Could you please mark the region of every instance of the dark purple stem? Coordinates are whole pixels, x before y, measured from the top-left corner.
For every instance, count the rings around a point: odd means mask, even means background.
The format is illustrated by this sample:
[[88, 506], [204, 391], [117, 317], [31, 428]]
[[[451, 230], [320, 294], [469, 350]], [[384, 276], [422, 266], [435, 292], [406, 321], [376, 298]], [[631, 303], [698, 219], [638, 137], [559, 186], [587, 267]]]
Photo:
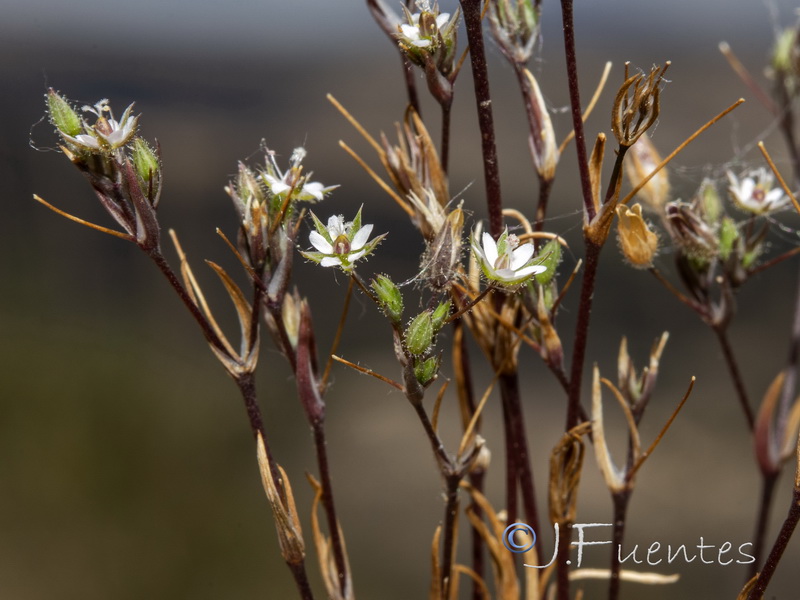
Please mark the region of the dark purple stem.
[[795, 486], [793, 492], [792, 503], [787, 516], [779, 533], [775, 543], [766, 561], [763, 569], [760, 574], [755, 586], [748, 596], [748, 600], [761, 600], [788, 544], [797, 525], [800, 520], [800, 486]]
[[493, 117], [489, 87], [488, 72], [485, 53], [481, 17], [483, 2], [479, 0], [461, 0], [460, 4], [462, 8], [470, 51], [470, 57], [482, 145], [482, 150], [490, 232], [496, 238], [503, 232], [502, 202]]
[[585, 210], [589, 221], [595, 217], [595, 210], [592, 196], [584, 134], [577, 68], [577, 57], [575, 47], [573, 12], [573, 0], [561, 0], [563, 28], [567, 71], [570, 96], [571, 109], [580, 177]]
[[722, 326], [713, 328], [719, 342], [725, 358], [726, 364], [733, 380], [735, 390], [749, 427], [751, 432], [754, 428], [754, 417], [738, 364], [734, 355], [733, 350], [728, 337], [726, 328]]

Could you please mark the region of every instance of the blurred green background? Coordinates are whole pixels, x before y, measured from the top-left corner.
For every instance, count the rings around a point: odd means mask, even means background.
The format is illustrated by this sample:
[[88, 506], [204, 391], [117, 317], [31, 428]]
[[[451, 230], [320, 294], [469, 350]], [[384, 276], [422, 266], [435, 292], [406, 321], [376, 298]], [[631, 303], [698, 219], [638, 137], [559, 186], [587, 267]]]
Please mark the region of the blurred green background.
[[[85, 219], [109, 224], [87, 185], [62, 155], [44, 112], [43, 94], [50, 85], [81, 104], [108, 97], [118, 113], [135, 100], [143, 136], [160, 142], [165, 166], [161, 224], [175, 228], [225, 324], [232, 324], [225, 298], [201, 260], [208, 258], [237, 269], [213, 228], [233, 234], [237, 223], [223, 189], [241, 159], [259, 162], [262, 137], [285, 163], [294, 147], [305, 144], [315, 180], [343, 186], [317, 208], [321, 218], [363, 207], [365, 222], [390, 235], [363, 275], [384, 270], [400, 281], [414, 276], [420, 239], [398, 209], [336, 145], [341, 138], [369, 157], [369, 148], [324, 98], [330, 91], [372, 132], [390, 132], [406, 106], [397, 54], [360, 2], [98, 2], [6, 1], [0, 2], [0, 62], [5, 78], [0, 97], [0, 182], [5, 210], [0, 230], [0, 599], [294, 598], [291, 580], [279, 554], [243, 408], [233, 387], [164, 280], [134, 247], [72, 224], [30, 200], [33, 193]], [[604, 252], [588, 357], [613, 374], [619, 338], [626, 334], [638, 365], [663, 329], [671, 331], [656, 395], [643, 424], [645, 440], [652, 439], [683, 393], [691, 374], [699, 377], [694, 395], [637, 482], [627, 534], [628, 544], [741, 544], [752, 538], [759, 482], [750, 439], [714, 339], [698, 320], [648, 276], [624, 266], [612, 242]], [[794, 22], [792, 3], [751, 0], [659, 3], [612, 0], [575, 6], [583, 96], [588, 99], [606, 60], [614, 61], [612, 80], [587, 125], [588, 136], [608, 130], [607, 114], [625, 60], [646, 71], [653, 63], [673, 60], [654, 141], [664, 153], [740, 95], [750, 100], [678, 157], [671, 174], [676, 197], [690, 197], [704, 176], [721, 177], [726, 169], [761, 164], [753, 144], [763, 138], [784, 167], [782, 144], [767, 113], [736, 78], [716, 48], [726, 39], [760, 82], [776, 28]], [[405, 399], [375, 382], [338, 368], [327, 401], [332, 472], [359, 598], [393, 600], [427, 597], [430, 538], [442, 515], [442, 488], [424, 435]], [[754, 403], [785, 361], [797, 274], [796, 261], [757, 277], [742, 290], [732, 335]], [[295, 397], [289, 369], [265, 339], [259, 383], [271, 447], [290, 475], [304, 518], [311, 507], [304, 471], [316, 472], [310, 435]], [[535, 186], [513, 74], [489, 44], [505, 203], [532, 214]], [[524, 402], [542, 508], [549, 452], [563, 428], [564, 398], [536, 356], [522, 354]], [[473, 221], [484, 217], [483, 182], [468, 68], [457, 83], [450, 192], [461, 193]], [[664, 588], [624, 587], [624, 598], [733, 598], [744, 581], [742, 568], [697, 563], [656, 567], [655, 571], [681, 574], [680, 583]], [[570, 130], [558, 4], [544, 2], [543, 45], [532, 67], [551, 106], [559, 139]], [[341, 355], [395, 377], [389, 329], [363, 297], [356, 299]], [[296, 280], [315, 312], [320, 349], [329, 347], [346, 287], [345, 277], [296, 261]], [[560, 166], [547, 228], [565, 235], [572, 245], [561, 276], [581, 257], [579, 200], [571, 145]], [[581, 490], [580, 521], [609, 522], [611, 502], [589, 455]], [[496, 402], [488, 410], [484, 433], [496, 460], [488, 483], [496, 506], [501, 503], [502, 435]], [[770, 590], [775, 598], [795, 598], [800, 542], [795, 538]], [[789, 504], [788, 475], [775, 495], [770, 544]], [[795, 244], [798, 219], [789, 217], [787, 230], [771, 238], [775, 254]], [[558, 323], [569, 350], [575, 291]], [[437, 110], [426, 98], [423, 113], [437, 132]], [[590, 552], [587, 566], [606, 566], [605, 550]], [[671, 250], [663, 248], [658, 267], [672, 274]], [[489, 380], [482, 358], [475, 348], [479, 384]], [[310, 572], [317, 572], [306, 519]], [[587, 586], [587, 598], [602, 597], [599, 587]], [[455, 414], [451, 398], [444, 417]]]

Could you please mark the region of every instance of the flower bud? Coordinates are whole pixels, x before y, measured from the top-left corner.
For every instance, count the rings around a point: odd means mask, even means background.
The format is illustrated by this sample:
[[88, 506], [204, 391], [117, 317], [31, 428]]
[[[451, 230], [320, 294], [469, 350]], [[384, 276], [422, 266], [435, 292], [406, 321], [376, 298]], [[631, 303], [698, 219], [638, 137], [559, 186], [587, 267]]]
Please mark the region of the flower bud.
[[650, 268], [658, 245], [658, 238], [648, 227], [642, 217], [641, 205], [637, 203], [632, 207], [621, 205], [617, 206], [616, 210], [618, 217], [618, 239], [620, 247], [624, 255], [631, 265], [636, 268]]
[[722, 220], [719, 232], [719, 256], [723, 261], [727, 260], [730, 255], [739, 236], [739, 232], [734, 221], [730, 217], [726, 217]]
[[439, 359], [436, 357], [431, 357], [425, 360], [421, 360], [417, 361], [414, 367], [414, 373], [417, 380], [421, 385], [426, 386], [433, 382], [438, 375], [439, 363]]
[[432, 324], [434, 332], [438, 332], [443, 326], [450, 313], [451, 305], [451, 301], [446, 301], [439, 304], [432, 314]]
[[[662, 159], [649, 137], [645, 132], [639, 138], [626, 155], [625, 166], [625, 172], [632, 186], [638, 186], [642, 180], [651, 174], [660, 163]], [[658, 172], [638, 191], [637, 196], [650, 208], [658, 212], [669, 199], [670, 189], [669, 178], [665, 167]]]
[[723, 213], [723, 209], [719, 194], [712, 180], [706, 178], [701, 184], [700, 188], [697, 193], [703, 217], [708, 225], [713, 226], [718, 223]]
[[386, 315], [395, 323], [399, 322], [402, 317], [403, 309], [403, 301], [401, 293], [397, 287], [387, 275], [378, 275], [372, 282], [371, 287], [377, 296]]
[[428, 351], [432, 343], [433, 337], [433, 323], [430, 311], [424, 311], [412, 320], [407, 329], [404, 336], [406, 349], [413, 355], [421, 355]]
[[53, 124], [60, 132], [69, 136], [75, 136], [83, 132], [82, 120], [77, 113], [64, 98], [51, 88], [47, 91], [47, 103], [50, 120]]
[[132, 157], [135, 170], [140, 179], [148, 186], [151, 180], [157, 182], [160, 178], [160, 166], [158, 158], [156, 154], [142, 138], [136, 137], [133, 142]]
[[718, 241], [714, 229], [710, 226], [699, 216], [695, 205], [677, 201], [666, 204], [666, 217], [668, 229], [671, 236], [684, 255], [693, 260], [702, 263], [709, 263], [718, 253]]

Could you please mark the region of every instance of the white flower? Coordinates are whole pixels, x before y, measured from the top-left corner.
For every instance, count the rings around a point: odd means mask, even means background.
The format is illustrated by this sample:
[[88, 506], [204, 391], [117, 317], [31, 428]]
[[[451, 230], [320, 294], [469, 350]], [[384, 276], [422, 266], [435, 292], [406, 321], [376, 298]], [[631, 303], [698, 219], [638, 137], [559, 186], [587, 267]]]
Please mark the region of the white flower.
[[337, 266], [348, 272], [353, 268], [354, 262], [369, 255], [386, 235], [385, 233], [368, 242], [373, 226], [372, 224], [361, 226], [361, 208], [352, 222], [345, 222], [344, 217], [340, 215], [330, 216], [326, 226], [311, 212], [316, 229], [310, 233], [309, 241], [318, 252], [300, 252], [303, 256], [325, 267]]
[[496, 242], [488, 232], [482, 233], [482, 248], [472, 236], [472, 249], [487, 279], [512, 287], [522, 283], [533, 275], [541, 273], [547, 270], [546, 266], [539, 264], [534, 264], [533, 258], [534, 250], [533, 244], [527, 243], [520, 245], [518, 238], [514, 235], [509, 235], [507, 228]]
[[300, 147], [294, 150], [290, 159], [291, 167], [284, 173], [279, 169], [273, 152], [268, 151], [267, 170], [262, 173], [262, 178], [274, 196], [283, 197], [291, 191], [292, 199], [298, 201], [321, 201], [325, 195], [337, 187], [337, 185], [325, 187], [321, 182], [308, 182], [311, 174], [301, 175], [302, 171], [301, 163], [307, 153], [304, 148]]
[[427, 48], [433, 44], [435, 35], [446, 25], [450, 17], [450, 13], [440, 13], [435, 19], [435, 23], [436, 27], [434, 32], [423, 32], [420, 27], [420, 17], [422, 13], [415, 13], [410, 15], [410, 23], [399, 25], [399, 36], [403, 43], [421, 48]]
[[790, 200], [779, 187], [773, 188], [774, 175], [765, 168], [760, 168], [749, 172], [747, 177], [743, 177], [741, 181], [730, 171], [726, 172], [730, 183], [728, 190], [734, 202], [741, 210], [758, 215], [762, 215], [780, 209], [789, 204]]
[[102, 99], [92, 107], [83, 105], [82, 110], [93, 114], [98, 118], [93, 126], [89, 126], [84, 123], [84, 128], [89, 133], [72, 136], [62, 133], [63, 137], [77, 146], [90, 151], [102, 151], [115, 150], [127, 144], [135, 133], [138, 116], [132, 116], [133, 103], [127, 107], [119, 121], [114, 118], [107, 99]]

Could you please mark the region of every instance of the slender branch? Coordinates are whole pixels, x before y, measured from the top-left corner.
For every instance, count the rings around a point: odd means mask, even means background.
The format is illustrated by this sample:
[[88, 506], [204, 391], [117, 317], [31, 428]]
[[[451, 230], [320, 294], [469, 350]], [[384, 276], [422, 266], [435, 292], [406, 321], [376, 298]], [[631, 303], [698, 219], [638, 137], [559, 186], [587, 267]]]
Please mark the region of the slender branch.
[[[523, 411], [520, 399], [518, 371], [501, 374], [499, 378], [504, 418], [504, 426], [508, 442], [506, 448], [513, 454], [507, 458], [513, 461], [517, 477], [519, 481], [526, 521], [535, 531], [539, 531], [539, 521], [535, 495], [535, 490], [533, 474], [531, 468]], [[536, 543], [538, 556], [543, 556], [543, 549], [540, 537], [537, 537]], [[515, 522], [509, 516], [509, 523]]]
[[748, 596], [748, 600], [762, 600], [765, 591], [777, 567], [797, 525], [800, 520], [800, 487], [796, 486], [793, 491], [792, 503], [787, 516], [782, 526], [775, 543], [770, 553], [754, 587]]
[[451, 103], [441, 103], [441, 109], [442, 127], [441, 134], [440, 157], [442, 168], [445, 174], [448, 172], [450, 138], [451, 112]]
[[312, 422], [313, 433], [322, 490], [322, 501], [325, 509], [328, 526], [339, 582], [339, 587], [344, 597], [347, 584], [347, 565], [345, 557], [343, 542], [336, 512], [326, 446], [326, 439], [324, 427], [324, 419]]
[[735, 357], [728, 337], [726, 328], [724, 327], [712, 327], [716, 335], [722, 349], [729, 372], [733, 380], [734, 386], [741, 406], [751, 432], [753, 431], [755, 421], [748, 396], [742, 378], [740, 369]]
[[611, 562], [608, 600], [616, 600], [619, 598], [621, 581], [620, 576], [621, 566], [619, 553], [618, 549], [622, 547], [627, 519], [627, 514], [631, 493], [631, 489], [625, 489], [612, 495], [614, 511], [613, 529], [611, 549]]
[[586, 149], [580, 98], [577, 68], [577, 58], [575, 44], [573, 10], [573, 0], [561, 0], [563, 28], [567, 71], [570, 96], [571, 110], [580, 178], [585, 211], [589, 221], [593, 219], [596, 213], [592, 197], [590, 179]]
[[469, 47], [479, 124], [481, 134], [483, 161], [490, 231], [496, 239], [502, 232], [502, 201], [498, 162], [487, 66], [484, 47], [481, 13], [482, 4], [481, 0], [460, 0], [465, 22]]
[[747, 581], [756, 575], [761, 564], [764, 553], [765, 538], [768, 525], [770, 511], [778, 478], [779, 472], [770, 474], [762, 473], [762, 485], [760, 502], [754, 535], [753, 550], [754, 561], [750, 565], [746, 579]]
[[586, 264], [582, 284], [579, 311], [574, 340], [568, 401], [566, 431], [579, 424], [582, 379], [594, 291], [600, 252], [603, 248], [586, 239]]

